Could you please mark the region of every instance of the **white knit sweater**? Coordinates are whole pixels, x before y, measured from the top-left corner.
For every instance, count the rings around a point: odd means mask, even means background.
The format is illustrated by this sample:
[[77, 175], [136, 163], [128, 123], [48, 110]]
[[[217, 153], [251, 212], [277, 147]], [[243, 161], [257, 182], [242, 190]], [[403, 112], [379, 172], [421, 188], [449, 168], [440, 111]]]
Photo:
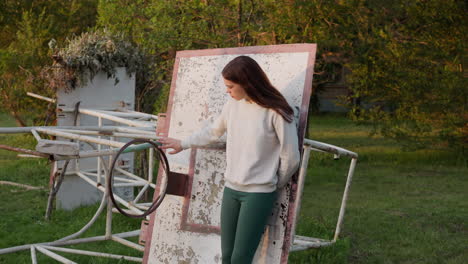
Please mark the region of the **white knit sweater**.
[[182, 148], [186, 149], [191, 147], [204, 146], [217, 141], [223, 134], [227, 132], [226, 145], [226, 154], [227, 164], [225, 174], [225, 185], [234, 190], [246, 192], [272, 192], [286, 185], [293, 173], [297, 170], [300, 160], [297, 131], [294, 121], [289, 123], [273, 110], [262, 107], [253, 102], [249, 102], [244, 99], [237, 101], [230, 98], [223, 108], [221, 115], [210, 125], [196, 132], [181, 142]]

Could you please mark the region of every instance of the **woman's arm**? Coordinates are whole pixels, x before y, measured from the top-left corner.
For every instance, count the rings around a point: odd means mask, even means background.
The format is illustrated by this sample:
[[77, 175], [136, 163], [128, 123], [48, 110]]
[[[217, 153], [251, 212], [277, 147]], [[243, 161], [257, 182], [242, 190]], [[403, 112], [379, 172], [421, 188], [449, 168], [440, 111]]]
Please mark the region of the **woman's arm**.
[[279, 115], [275, 115], [274, 120], [274, 124], [275, 130], [279, 140], [280, 146], [280, 162], [278, 171], [278, 175], [279, 179], [277, 184], [278, 188], [283, 188], [289, 181], [294, 172], [298, 169], [300, 161], [300, 154], [298, 144], [297, 130], [294, 119], [290, 124], [286, 121]]
[[171, 154], [175, 154], [185, 149], [196, 146], [205, 146], [215, 142], [226, 132], [227, 124], [227, 117], [229, 109], [229, 102], [224, 105], [224, 106], [221, 114], [217, 117], [213, 123], [195, 132], [188, 137], [182, 140], [171, 138], [162, 138], [157, 141], [163, 144], [161, 148], [166, 149], [170, 148], [174, 150], [168, 153]]

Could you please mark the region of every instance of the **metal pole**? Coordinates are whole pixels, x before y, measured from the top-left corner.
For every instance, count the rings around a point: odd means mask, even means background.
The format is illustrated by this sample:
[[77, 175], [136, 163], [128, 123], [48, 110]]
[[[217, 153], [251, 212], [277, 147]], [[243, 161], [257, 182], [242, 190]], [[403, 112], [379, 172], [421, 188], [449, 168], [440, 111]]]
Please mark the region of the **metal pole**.
[[128, 138], [135, 138], [154, 139], [158, 139], [161, 138], [153, 134], [145, 133], [129, 133], [123, 132], [125, 133], [111, 132], [104, 132], [88, 130], [84, 130], [64, 129], [54, 129], [58, 131], [82, 135], [94, 135], [98, 136], [98, 139], [100, 139], [102, 135], [117, 137]]
[[[0, 134], [5, 134], [26, 133], [30, 133], [32, 129], [36, 129], [40, 128], [47, 129], [63, 129], [86, 130], [92, 130], [106, 132], [111, 132], [116, 131], [127, 132], [124, 130], [130, 131], [131, 128], [126, 127], [114, 126], [104, 126], [100, 128], [95, 126], [79, 126], [81, 127], [75, 126], [37, 126], [33, 127], [0, 127]], [[136, 133], [143, 132], [154, 134], [155, 127], [138, 127], [131, 130], [134, 134], [136, 129]]]
[[79, 109], [79, 113], [86, 114], [91, 116], [100, 117], [116, 122], [124, 124], [135, 127], [150, 127], [155, 125], [155, 124], [151, 122], [135, 121], [128, 120], [123, 118], [100, 112], [88, 109]]
[[62, 263], [69, 264], [76, 264], [76, 262], [74, 262], [53, 252], [50, 251], [40, 246], [36, 246], [36, 249], [46, 255]]
[[298, 182], [298, 186], [296, 198], [296, 204], [294, 210], [294, 218], [293, 223], [291, 228], [292, 232], [291, 240], [291, 245], [294, 243], [295, 231], [299, 215], [300, 210], [304, 184], [305, 183], [305, 179], [307, 172], [308, 163], [310, 155], [311, 150], [309, 146], [304, 146], [304, 150], [300, 169], [299, 174]]
[[100, 257], [103, 257], [117, 259], [122, 259], [130, 261], [138, 262], [142, 262], [144, 260], [141, 258], [128, 256], [120, 255], [105, 253], [96, 252], [84, 250], [79, 250], [75, 249], [65, 248], [50, 246], [41, 246], [44, 248], [51, 250], [63, 252], [68, 253], [84, 255]]
[[[100, 183], [101, 183], [101, 172], [102, 174], [101, 167], [101, 159], [97, 158], [97, 182]], [[99, 117], [98, 120], [98, 127], [102, 127], [102, 118]], [[101, 150], [101, 144], [96, 144], [99, 146], [97, 146], [99, 153]], [[101, 139], [101, 136], [98, 136], [98, 139]]]
[[81, 141], [85, 141], [93, 143], [100, 144], [108, 145], [114, 147], [120, 148], [126, 144], [120, 142], [109, 140], [100, 139], [92, 137], [73, 134], [71, 133], [63, 132], [51, 129], [39, 128], [35, 129], [42, 133], [48, 134], [61, 137], [77, 140]]
[[133, 203], [137, 203], [141, 198], [147, 189], [148, 189], [149, 185], [150, 184], [146, 184], [140, 191], [136, 197], [133, 201]]
[[[140, 177], [136, 175], [126, 171], [120, 168], [116, 167], [115, 169], [119, 172], [125, 175], [138, 181], [143, 181], [145, 180]], [[156, 187], [155, 184], [151, 183], [147, 183], [152, 187], [154, 188]]]
[[[112, 184], [110, 181], [110, 175], [112, 172], [109, 166], [108, 170], [108, 174], [106, 176], [105, 180], [106, 186], [104, 194], [107, 199], [107, 203], [106, 222], [106, 228], [105, 233], [106, 239], [111, 239], [112, 237], [112, 201], [109, 195], [110, 193], [109, 187], [110, 189]], [[109, 155], [109, 160], [108, 167], [113, 161], [113, 157]]]
[[[143, 212], [131, 204], [120, 197], [116, 195], [114, 195], [115, 200], [119, 202], [135, 213], [139, 214], [143, 214]], [[106, 188], [105, 188], [102, 186], [101, 185], [97, 186], [97, 183], [90, 179], [86, 176], [80, 172], [76, 172], [76, 176], [77, 175], [93, 186], [97, 188], [99, 190], [104, 193], [106, 192]], [[110, 204], [112, 205], [111, 201]]]
[[353, 158], [351, 161], [350, 167], [348, 173], [346, 184], [344, 192], [340, 209], [339, 216], [334, 236], [333, 241], [334, 243], [337, 240], [340, 233], [346, 206], [349, 190], [357, 161], [357, 158]]
[[112, 235], [112, 240], [127, 246], [133, 248], [142, 252], [144, 252], [144, 247], [140, 245], [124, 239], [119, 237], [113, 236]]
[[27, 95], [35, 98], [47, 101], [51, 103], [55, 103], [57, 101], [54, 99], [50, 98], [36, 94], [31, 92], [27, 92]]
[[37, 260], [35, 247], [33, 246], [32, 245], [30, 249], [31, 253], [31, 256], [32, 264], [37, 264]]
[[[106, 240], [105, 236], [94, 236], [96, 237], [91, 237], [71, 240], [63, 241], [62, 240], [63, 238], [59, 240], [52, 242], [46, 242], [33, 244], [29, 244], [18, 246], [7, 248], [0, 249], [0, 255], [3, 254], [11, 253], [24, 250], [30, 249], [31, 246], [44, 245], [54, 245], [56, 246], [71, 245], [83, 243], [102, 241]], [[140, 234], [141, 230], [133, 230], [135, 231], [131, 231], [115, 234], [113, 236], [121, 237], [122, 238], [138, 236]]]

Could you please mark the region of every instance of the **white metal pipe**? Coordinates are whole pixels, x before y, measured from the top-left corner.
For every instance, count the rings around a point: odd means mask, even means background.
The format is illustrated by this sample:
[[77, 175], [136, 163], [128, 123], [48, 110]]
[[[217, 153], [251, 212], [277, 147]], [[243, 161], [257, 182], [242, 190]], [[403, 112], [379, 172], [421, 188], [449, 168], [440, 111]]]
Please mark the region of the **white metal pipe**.
[[17, 154], [17, 157], [22, 158], [46, 158], [44, 157], [34, 155], [26, 154]]
[[153, 139], [157, 139], [162, 138], [155, 135], [156, 134], [140, 133], [132, 133], [134, 134], [129, 133], [109, 132], [103, 132], [87, 130], [83, 130], [63, 129], [55, 129], [59, 131], [70, 133], [82, 135], [97, 135], [99, 140], [102, 136], [110, 136], [124, 138], [136, 138]]
[[97, 110], [96, 111], [105, 113], [120, 117], [133, 118], [143, 118], [147, 120], [151, 120], [152, 119], [157, 120], [157, 116], [140, 112], [122, 112], [118, 111], [100, 110], [101, 109]]
[[123, 109], [123, 112], [130, 113], [138, 113], [143, 114], [152, 118], [153, 119], [157, 120], [158, 118], [158, 116], [156, 115], [149, 114], [145, 113], [132, 110], [127, 109]]
[[132, 181], [134, 182], [120, 183], [114, 183], [113, 186], [116, 187], [136, 187], [143, 186], [147, 185], [147, 182], [138, 182]]
[[[29, 244], [7, 248], [0, 249], [0, 255], [3, 254], [11, 253], [24, 250], [30, 249], [31, 246], [44, 245], [55, 245], [60, 246], [67, 245], [71, 245], [83, 243], [102, 241], [106, 240], [105, 236], [94, 236], [96, 237], [92, 237], [62, 241], [62, 239], [52, 242], [46, 242], [33, 244]], [[112, 235], [123, 238], [130, 237], [139, 236], [141, 230], [133, 230], [135, 231], [121, 232], [123, 233], [114, 234]]]
[[[111, 132], [120, 130], [122, 128], [121, 132], [125, 132], [124, 130], [128, 128], [129, 129], [128, 127], [115, 126], [104, 126], [100, 128], [96, 126], [36, 126], [32, 127], [0, 127], [0, 134], [4, 134], [25, 133], [30, 133], [32, 129], [42, 128], [47, 129], [64, 129], [87, 130], [93, 130], [106, 132]], [[154, 127], [139, 127], [137, 128], [133, 128], [139, 131], [145, 131], [149, 133], [154, 133]]]
[[[141, 180], [140, 181], [132, 179], [123, 178], [114, 176], [114, 181], [118, 181], [122, 182], [131, 183], [139, 182], [139, 183], [143, 182], [141, 183], [147, 183]], [[115, 184], [114, 185], [115, 187]]]
[[139, 206], [150, 206], [153, 204], [150, 202], [146, 202], [148, 203], [138, 203]]
[[[106, 188], [105, 189], [105, 197], [106, 195], [108, 201], [106, 215], [106, 226], [105, 233], [106, 239], [111, 239], [112, 235], [112, 201], [110, 197], [110, 190], [112, 182], [109, 182], [111, 178], [107, 177], [105, 179]], [[108, 170], [110, 173], [110, 167], [113, 161], [113, 157], [109, 155], [109, 166]], [[106, 174], [109, 175], [111, 174]]]
[[357, 158], [358, 154], [342, 148], [329, 144], [321, 142], [308, 139], [304, 139], [304, 144], [323, 151], [339, 155], [347, 156], [351, 158]]
[[[111, 172], [112, 172], [110, 167], [114, 160], [114, 157], [111, 155], [109, 155], [109, 166], [108, 170], [110, 173], [106, 174], [108, 175], [105, 180], [106, 184], [106, 196], [108, 196], [108, 205], [106, 215], [106, 238], [111, 239], [112, 237], [112, 201], [110, 195], [111, 190], [112, 186], [113, 182], [109, 182], [110, 180], [109, 176]], [[114, 195], [114, 199], [115, 199], [119, 196]], [[114, 140], [114, 137], [110, 137], [111, 140]]]
[[333, 240], [334, 242], [337, 240], [341, 230], [344, 215], [347, 201], [348, 197], [349, 190], [357, 161], [357, 158], [353, 158], [351, 161], [346, 183], [344, 192], [341, 205], [337, 224]]
[[151, 183], [153, 179], [154, 167], [154, 149], [152, 148], [150, 148], [149, 153], [148, 164], [148, 183]]
[[[122, 169], [118, 167], [117, 167], [114, 169], [121, 173], [136, 180], [140, 181], [144, 181], [146, 182], [144, 179], [136, 175]], [[155, 188], [156, 187], [155, 184], [151, 183], [148, 182], [152, 188]]]
[[36, 251], [35, 246], [31, 246], [30, 252], [31, 250], [31, 256], [32, 264], [37, 264], [37, 262]]
[[150, 184], [146, 184], [140, 191], [133, 201], [133, 203], [137, 203], [141, 198], [147, 189], [148, 189], [149, 185]]
[[40, 246], [36, 246], [36, 249], [46, 255], [62, 263], [69, 264], [76, 264], [76, 262], [74, 262], [53, 252], [50, 251]]
[[144, 260], [141, 258], [114, 254], [104, 253], [91, 251], [74, 249], [50, 246], [41, 246], [44, 248], [51, 250], [67, 253], [77, 254], [90, 256], [103, 257], [117, 259], [122, 259], [130, 261], [138, 262], [142, 262]]
[[129, 120], [119, 117], [104, 113], [89, 109], [79, 109], [80, 114], [86, 114], [91, 116], [100, 117], [116, 122], [124, 124], [135, 127], [150, 127], [155, 125], [156, 124], [151, 122], [133, 121]]
[[134, 204], [134, 206], [142, 210], [147, 210], [151, 207], [150, 206], [146, 206], [139, 204]]
[[[143, 118], [147, 120], [154, 119], [152, 120], [156, 120], [159, 118], [155, 115], [153, 115], [145, 113], [134, 111], [128, 111], [124, 109], [123, 110], [125, 111], [121, 111], [121, 109], [86, 109], [89, 110], [94, 111], [98, 113], [102, 113], [118, 117], [127, 118]], [[60, 108], [60, 112], [75, 112], [74, 108]]]
[[56, 100], [51, 98], [39, 95], [31, 92], [27, 92], [27, 95], [35, 98], [50, 102], [51, 103], [55, 103], [56, 101]]
[[89, 229], [96, 221], [104, 209], [106, 205], [107, 201], [107, 199], [104, 194], [103, 196], [99, 207], [89, 222], [78, 231], [75, 233], [55, 241], [53, 242], [57, 242], [66, 241], [75, 238], [79, 236]]
[[[114, 199], [118, 202], [122, 204], [135, 213], [139, 214], [143, 214], [143, 212], [131, 204], [120, 197], [118, 195], [114, 194]], [[98, 186], [96, 182], [88, 178], [87, 176], [80, 172], [77, 172], [76, 175], [83, 179], [90, 184], [98, 189], [104, 193], [106, 193], [106, 188], [105, 188], [101, 185]], [[110, 201], [109, 204], [112, 204]]]
[[119, 237], [113, 236], [112, 235], [112, 240], [127, 246], [133, 248], [142, 252], [144, 252], [144, 247], [140, 245], [124, 239]]
[[305, 181], [306, 173], [307, 175], [308, 161], [309, 161], [311, 148], [308, 146], [304, 146], [304, 148], [302, 160], [298, 178], [297, 189], [295, 203], [294, 214], [294, 218], [293, 223], [291, 229], [292, 233], [291, 240], [291, 244], [295, 243], [294, 242], [295, 235], [295, 231], [299, 215], [300, 210], [303, 191]]
[[39, 140], [40, 142], [41, 138], [37, 132], [36, 130], [32, 129], [31, 132], [38, 142]]
[[[122, 210], [128, 214], [133, 214], [134, 212], [130, 210], [123, 208], [120, 209]], [[112, 210], [113, 213], [117, 213], [119, 214], [121, 213], [117, 208], [113, 207]]]
[[89, 142], [93, 143], [106, 145], [114, 147], [120, 148], [126, 144], [119, 142], [110, 140], [100, 139], [92, 137], [87, 136], [83, 136], [70, 133], [58, 131], [59, 130], [53, 129], [37, 128], [36, 130], [42, 133], [71, 139]]
[[[97, 158], [97, 182], [100, 183], [101, 183], [101, 172], [102, 174], [101, 167], [101, 159], [99, 158]], [[99, 117], [98, 120], [98, 127], [102, 127], [102, 118]], [[101, 144], [98, 144], [97, 148], [99, 152], [100, 150], [101, 152]], [[98, 139], [101, 139], [101, 136], [98, 136]]]
[[120, 127], [115, 130], [118, 132], [130, 133], [139, 134], [143, 134], [154, 135], [156, 134], [155, 131], [141, 130], [143, 128], [136, 128], [124, 127]]

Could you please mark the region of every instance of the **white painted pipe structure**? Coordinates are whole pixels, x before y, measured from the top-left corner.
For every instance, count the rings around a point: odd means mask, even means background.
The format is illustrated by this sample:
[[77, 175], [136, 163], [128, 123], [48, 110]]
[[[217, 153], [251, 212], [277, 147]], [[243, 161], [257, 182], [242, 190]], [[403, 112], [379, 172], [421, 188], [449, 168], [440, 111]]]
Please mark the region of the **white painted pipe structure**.
[[[6, 134], [27, 133], [31, 133], [31, 130], [40, 128], [47, 129], [64, 129], [85, 130], [93, 130], [97, 131], [110, 132], [117, 131], [124, 132], [130, 128], [126, 127], [114, 126], [104, 126], [100, 127], [94, 126], [36, 126], [32, 127], [0, 127], [0, 134]], [[139, 127], [131, 130], [137, 131], [141, 130], [141, 132], [154, 133], [155, 127]]]
[[295, 212], [294, 213], [295, 218], [293, 221], [292, 228], [291, 226], [292, 233], [291, 246], [294, 242], [295, 232], [300, 210], [303, 191], [304, 184], [308, 166], [308, 163], [310, 155], [310, 148], [312, 147], [304, 145], [304, 148], [302, 160], [301, 165], [299, 172], [298, 183], [297, 183], [298, 188], [296, 198]]
[[[133, 212], [141, 215], [143, 212], [131, 204], [120, 197], [118, 195], [114, 194], [114, 196], [115, 200], [127, 207], [128, 209], [133, 211]], [[94, 181], [88, 178], [87, 176], [80, 172], [76, 172], [77, 177], [78, 176], [93, 186], [104, 193], [106, 192], [106, 187], [105, 189], [102, 185], [98, 185], [97, 182]]]
[[[293, 220], [292, 229], [292, 234], [290, 250], [291, 252], [309, 249], [310, 248], [318, 248], [333, 245], [337, 240], [339, 236], [343, 222], [345, 210], [347, 202], [349, 190], [357, 161], [358, 154], [342, 148], [329, 144], [308, 139], [304, 139], [304, 144], [303, 146], [304, 150], [298, 180], [298, 187], [296, 199], [296, 204], [294, 210], [295, 219]], [[333, 240], [329, 240], [295, 235], [295, 231], [299, 215], [306, 172], [311, 150], [330, 153], [334, 155], [334, 158], [345, 156], [351, 158], [351, 163], [348, 172], [345, 188], [343, 195]]]
[[31, 254], [32, 264], [37, 264], [36, 250], [34, 246], [30, 246], [32, 247], [30, 248]]
[[124, 138], [132, 138], [153, 139], [159, 139], [160, 137], [155, 135], [155, 133], [150, 134], [146, 133], [136, 133], [132, 134], [128, 133], [110, 132], [105, 133], [97, 131], [83, 130], [62, 129], [54, 129], [57, 131], [61, 132], [72, 133], [82, 135], [93, 135], [98, 136], [98, 140], [102, 136], [108, 136]]
[[84, 136], [74, 134], [51, 129], [37, 128], [36, 130], [39, 132], [47, 134], [66, 138], [71, 139], [90, 142], [93, 143], [106, 145], [114, 147], [120, 148], [125, 145], [125, 144], [121, 142], [103, 139], [99, 139], [94, 137]]
[[[18, 246], [7, 248], [0, 249], [0, 255], [3, 254], [16, 252], [30, 249], [31, 246], [43, 245], [62, 246], [78, 244], [92, 242], [102, 241], [106, 240], [105, 236], [94, 236], [96, 237], [91, 237], [71, 240], [63, 241], [45, 242], [41, 243], [29, 244]], [[117, 236], [122, 238], [139, 236], [139, 235], [141, 231], [139, 230], [135, 230], [133, 231], [126, 232], [115, 234], [113, 234], [113, 236]]]
[[347, 156], [351, 158], [358, 158], [358, 154], [342, 148], [329, 144], [321, 142], [308, 139], [304, 139], [304, 145], [307, 145], [315, 149], [321, 150], [321, 151], [335, 154], [341, 156]]
[[50, 102], [51, 103], [55, 103], [56, 101], [56, 100], [51, 98], [39, 95], [31, 92], [27, 92], [27, 95], [35, 98]]
[[353, 158], [351, 161], [350, 167], [349, 169], [346, 183], [341, 205], [337, 224], [333, 241], [336, 242], [340, 233], [343, 222], [344, 215], [348, 197], [349, 190], [357, 161], [357, 158]]
[[[111, 115], [117, 117], [130, 118], [134, 118], [146, 120], [152, 120], [157, 121], [158, 117], [158, 116], [150, 114], [140, 112], [125, 110], [127, 109], [105, 109], [107, 110], [100, 109], [98, 110], [92, 109], [92, 111], [99, 112], [104, 114]], [[59, 112], [73, 112], [76, 110], [73, 108], [60, 108]]]
[[154, 127], [155, 123], [154, 122], [134, 121], [126, 119], [112, 115], [97, 111], [88, 109], [79, 109], [79, 113], [86, 114], [92, 116], [99, 117], [119, 123], [128, 125], [134, 127]]
[[138, 262], [142, 262], [144, 260], [141, 258], [128, 256], [113, 254], [96, 252], [84, 250], [80, 250], [67, 248], [64, 248], [52, 246], [41, 246], [44, 248], [55, 251], [60, 251], [60, 252], [76, 254], [83, 255], [99, 257], [103, 257], [115, 259], [122, 259], [130, 261]]
[[42, 253], [62, 263], [67, 264], [76, 264], [76, 262], [74, 262], [53, 252], [50, 251], [40, 246], [36, 246], [36, 249]]
[[142, 252], [144, 252], [144, 247], [140, 245], [124, 239], [116, 236], [112, 236], [112, 240], [124, 245], [128, 246], [129, 247], [133, 248]]

